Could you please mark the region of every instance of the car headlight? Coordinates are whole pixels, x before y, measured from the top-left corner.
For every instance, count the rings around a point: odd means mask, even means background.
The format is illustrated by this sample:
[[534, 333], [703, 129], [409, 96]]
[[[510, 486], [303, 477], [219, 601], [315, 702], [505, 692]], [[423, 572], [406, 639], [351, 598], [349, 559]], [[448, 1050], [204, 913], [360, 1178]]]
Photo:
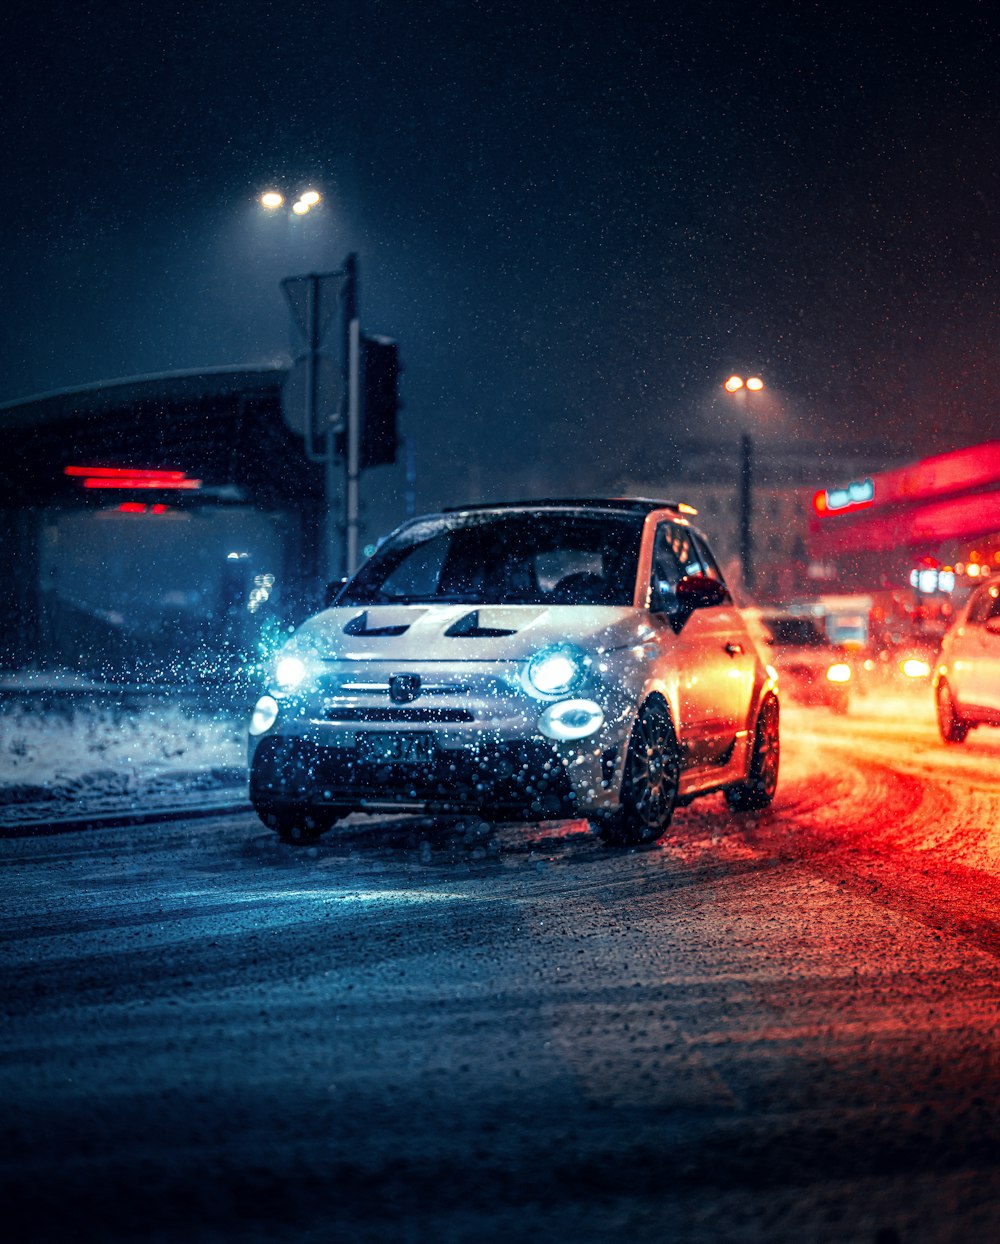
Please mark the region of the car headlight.
[[249, 735], [256, 736], [264, 734], [274, 725], [280, 708], [274, 698], [268, 695], [264, 695], [258, 700], [253, 712], [249, 726]]
[[543, 696], [564, 696], [582, 681], [587, 659], [579, 651], [565, 646], [541, 650], [529, 660], [526, 673], [529, 689]]
[[539, 728], [546, 737], [560, 741], [579, 739], [594, 733], [604, 723], [604, 713], [600, 706], [593, 701], [584, 699], [572, 699], [558, 702], [547, 707], [539, 718]]
[[840, 684], [846, 683], [850, 681], [852, 674], [851, 667], [846, 663], [835, 663], [828, 668], [826, 676], [829, 681]]
[[306, 679], [307, 669], [305, 662], [297, 656], [291, 655], [286, 655], [278, 658], [275, 667], [275, 680], [280, 688], [287, 691], [294, 690]]

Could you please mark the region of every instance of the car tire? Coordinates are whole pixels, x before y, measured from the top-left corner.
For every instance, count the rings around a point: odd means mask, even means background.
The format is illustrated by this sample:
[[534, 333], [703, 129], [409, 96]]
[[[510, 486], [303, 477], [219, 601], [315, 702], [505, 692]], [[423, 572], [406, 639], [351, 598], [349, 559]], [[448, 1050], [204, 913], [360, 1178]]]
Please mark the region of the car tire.
[[762, 704], [758, 714], [746, 781], [726, 788], [725, 797], [731, 811], [750, 811], [761, 810], [771, 805], [776, 791], [780, 757], [780, 721], [779, 706], [776, 698], [768, 697]]
[[258, 814], [265, 825], [274, 831], [282, 842], [288, 845], [301, 846], [311, 845], [318, 841], [324, 831], [329, 827], [329, 823], [320, 821], [306, 809], [302, 808], [258, 809]]
[[943, 741], [949, 744], [962, 744], [966, 739], [971, 725], [962, 719], [958, 714], [950, 687], [943, 679], [938, 685], [935, 697], [939, 732]]
[[605, 841], [614, 845], [636, 845], [656, 841], [667, 829], [677, 802], [680, 771], [680, 753], [666, 707], [653, 702], [644, 706], [633, 728], [626, 753], [618, 810], [598, 822], [598, 832]]

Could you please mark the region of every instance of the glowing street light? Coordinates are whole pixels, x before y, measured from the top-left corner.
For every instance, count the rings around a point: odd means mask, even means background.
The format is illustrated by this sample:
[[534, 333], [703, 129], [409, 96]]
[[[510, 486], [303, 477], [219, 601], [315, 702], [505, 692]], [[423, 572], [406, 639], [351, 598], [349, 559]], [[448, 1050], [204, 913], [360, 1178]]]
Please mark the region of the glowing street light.
[[[302, 192], [291, 205], [292, 214], [301, 217], [307, 214], [322, 202], [322, 196], [319, 191], [309, 188]], [[258, 203], [269, 213], [274, 213], [284, 206], [286, 201], [285, 196], [281, 191], [272, 188], [259, 195]]]
[[[750, 432], [744, 428], [741, 437], [740, 473], [739, 484], [739, 523], [741, 568], [744, 584], [748, 589], [752, 588], [754, 579], [752, 529], [752, 500], [753, 444]], [[731, 395], [737, 395], [746, 403], [745, 392], [758, 393], [764, 389], [764, 382], [760, 377], [752, 376], [746, 379], [734, 374], [725, 381], [723, 387]]]
[[735, 393], [743, 389], [753, 392], [758, 392], [764, 389], [764, 383], [759, 377], [751, 376], [745, 380], [738, 375], [733, 374], [727, 379], [723, 387], [730, 393]]

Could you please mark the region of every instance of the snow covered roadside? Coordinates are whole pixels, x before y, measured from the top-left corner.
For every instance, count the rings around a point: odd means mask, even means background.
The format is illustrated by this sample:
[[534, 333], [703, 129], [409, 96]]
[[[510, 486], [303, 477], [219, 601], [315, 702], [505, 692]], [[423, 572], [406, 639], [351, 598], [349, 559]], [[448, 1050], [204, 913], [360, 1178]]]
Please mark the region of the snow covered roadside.
[[6, 829], [90, 818], [97, 820], [167, 811], [229, 806], [246, 802], [245, 712], [200, 706], [162, 692], [142, 695], [94, 686], [63, 675], [41, 682], [36, 676], [29, 685], [12, 678], [0, 679], [0, 834]]

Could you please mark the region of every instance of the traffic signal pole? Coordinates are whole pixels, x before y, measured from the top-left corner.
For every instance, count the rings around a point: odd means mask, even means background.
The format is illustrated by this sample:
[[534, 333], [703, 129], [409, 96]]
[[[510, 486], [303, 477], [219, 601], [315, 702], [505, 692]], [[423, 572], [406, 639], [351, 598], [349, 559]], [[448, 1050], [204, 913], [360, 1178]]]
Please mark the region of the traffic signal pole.
[[741, 449], [739, 471], [739, 534], [740, 556], [743, 584], [746, 591], [751, 592], [754, 587], [754, 579], [752, 510], [753, 506], [753, 442], [750, 433], [744, 432], [741, 438]]
[[[282, 392], [282, 415], [289, 430], [303, 439], [306, 458], [323, 466], [324, 498], [321, 562], [327, 581], [354, 573], [360, 563], [360, 476], [368, 467], [392, 464], [396, 459], [399, 360], [397, 344], [388, 338], [365, 336], [360, 331], [357, 254], [349, 253], [340, 271], [285, 278], [281, 284], [306, 349], [286, 377]], [[324, 285], [336, 282], [340, 293], [340, 332], [339, 367], [322, 346], [334, 306], [323, 295]]]
[[341, 562], [341, 575], [350, 576], [357, 567], [360, 505], [360, 448], [361, 426], [359, 287], [358, 256], [353, 252], [347, 256], [344, 265], [346, 277], [343, 293], [343, 345], [344, 389], [346, 397], [344, 452], [343, 525], [343, 552]]
[[344, 573], [351, 576], [359, 564], [361, 415], [360, 406], [360, 324], [357, 316], [348, 323], [348, 369], [345, 474]]

